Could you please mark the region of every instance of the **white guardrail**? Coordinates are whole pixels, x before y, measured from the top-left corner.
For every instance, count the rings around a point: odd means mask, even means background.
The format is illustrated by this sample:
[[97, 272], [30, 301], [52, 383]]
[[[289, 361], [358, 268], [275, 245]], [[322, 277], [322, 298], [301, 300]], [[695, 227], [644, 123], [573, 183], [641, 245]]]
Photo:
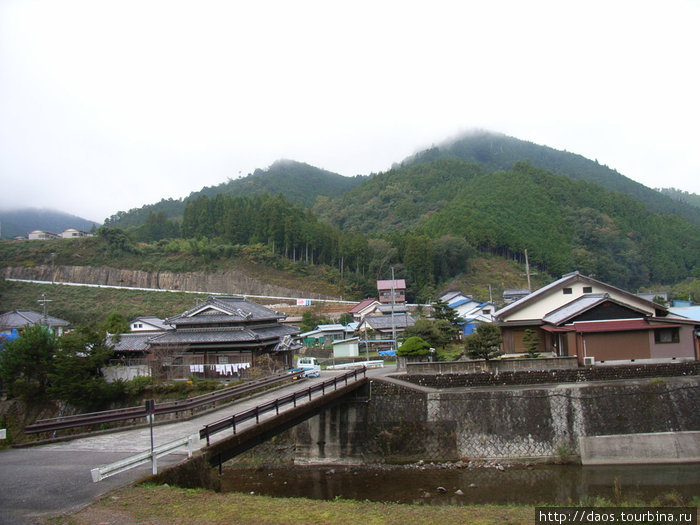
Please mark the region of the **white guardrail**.
[[149, 450], [104, 466], [91, 469], [92, 482], [98, 482], [106, 478], [120, 473], [148, 462], [152, 462], [152, 474], [157, 474], [157, 459], [170, 453], [177, 449], [185, 446], [187, 447], [188, 457], [192, 457], [194, 447], [198, 445], [199, 441], [199, 434], [195, 433], [184, 438], [155, 447], [152, 452]]
[[327, 370], [333, 370], [350, 369], [366, 367], [367, 368], [380, 368], [384, 367], [384, 360], [375, 360], [371, 361], [356, 362], [336, 365], [325, 366]]

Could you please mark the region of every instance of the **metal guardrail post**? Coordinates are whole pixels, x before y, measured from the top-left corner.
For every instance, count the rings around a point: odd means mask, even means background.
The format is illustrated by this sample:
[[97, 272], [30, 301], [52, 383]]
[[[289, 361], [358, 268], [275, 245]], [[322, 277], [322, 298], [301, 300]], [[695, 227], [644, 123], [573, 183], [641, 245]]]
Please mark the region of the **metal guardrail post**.
[[[233, 431], [234, 436], [236, 433], [236, 415], [234, 414], [231, 419], [232, 423]], [[209, 446], [209, 443], [207, 439], [207, 446]]]

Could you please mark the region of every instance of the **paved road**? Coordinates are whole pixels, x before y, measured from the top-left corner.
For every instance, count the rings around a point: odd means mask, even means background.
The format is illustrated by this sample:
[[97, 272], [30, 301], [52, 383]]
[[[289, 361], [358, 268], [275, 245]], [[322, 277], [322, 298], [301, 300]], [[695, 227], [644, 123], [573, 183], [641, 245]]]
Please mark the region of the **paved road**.
[[[145, 427], [34, 447], [0, 451], [0, 525], [34, 524], [35, 519], [75, 511], [114, 489], [131, 484], [149, 474], [151, 469], [150, 463], [96, 483], [92, 483], [90, 470], [150, 449], [150, 429]], [[316, 382], [323, 381], [343, 372], [324, 371], [319, 378], [307, 379], [256, 397], [246, 399], [211, 413], [189, 420], [154, 426], [154, 442], [156, 446], [176, 440], [198, 432], [206, 424], [293, 392], [305, 388]], [[182, 449], [158, 460], [159, 467], [175, 464], [186, 456], [186, 450]], [[212, 441], [229, 436], [225, 431], [214, 436]]]

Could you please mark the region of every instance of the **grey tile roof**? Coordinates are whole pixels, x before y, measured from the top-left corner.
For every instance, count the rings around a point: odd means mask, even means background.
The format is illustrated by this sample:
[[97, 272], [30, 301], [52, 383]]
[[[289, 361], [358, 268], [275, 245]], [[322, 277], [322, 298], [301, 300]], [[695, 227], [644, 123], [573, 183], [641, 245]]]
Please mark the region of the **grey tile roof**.
[[241, 329], [232, 329], [226, 328], [195, 330], [179, 330], [166, 332], [152, 342], [155, 345], [219, 344], [226, 343], [233, 343], [238, 344], [247, 343], [255, 345], [283, 337], [286, 335], [295, 335], [300, 331], [294, 327], [283, 325], [252, 330], [247, 328]]
[[284, 318], [284, 316], [270, 309], [240, 297], [228, 296], [209, 296], [206, 301], [172, 318], [166, 319], [166, 323], [178, 326], [212, 324], [219, 324], [224, 323], [231, 324], [255, 321], [275, 320]]
[[563, 306], [551, 312], [544, 316], [543, 321], [552, 324], [557, 325], [577, 315], [586, 311], [609, 298], [609, 294], [588, 294], [578, 298]]
[[63, 327], [71, 325], [68, 321], [51, 316], [47, 316], [45, 321], [43, 314], [35, 311], [27, 310], [14, 310], [0, 315], [0, 328], [6, 329], [15, 328], [21, 328], [29, 325], [33, 325], [39, 323], [45, 323], [51, 327]]
[[144, 333], [126, 333], [119, 336], [110, 336], [107, 338], [107, 342], [113, 345], [113, 350], [116, 352], [146, 352], [149, 350], [151, 342], [162, 336], [162, 334]]
[[[375, 316], [365, 316], [364, 321], [370, 329], [378, 330], [392, 329], [392, 315], [379, 315]], [[415, 320], [410, 315], [404, 314], [394, 315], [393, 327], [399, 329], [415, 325]]]

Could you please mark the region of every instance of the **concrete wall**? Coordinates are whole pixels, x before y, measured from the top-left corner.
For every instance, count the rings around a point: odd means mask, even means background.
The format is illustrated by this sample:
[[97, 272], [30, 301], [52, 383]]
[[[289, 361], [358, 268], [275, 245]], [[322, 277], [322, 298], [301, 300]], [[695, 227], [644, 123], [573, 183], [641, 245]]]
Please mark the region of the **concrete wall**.
[[582, 464], [587, 465], [612, 464], [644, 464], [700, 462], [700, 432], [666, 432], [623, 435], [583, 436], [579, 438], [579, 443]]
[[258, 456], [277, 455], [277, 459], [299, 463], [363, 463], [489, 459], [503, 461], [557, 461], [579, 457], [579, 437], [613, 434], [630, 434], [687, 431], [700, 431], [700, 413], [696, 407], [700, 380], [697, 376], [668, 378], [606, 383], [552, 385], [528, 388], [441, 390], [413, 387], [390, 380], [375, 380], [351, 398], [279, 436], [275, 442], [258, 447]]
[[118, 286], [173, 290], [242, 294], [299, 297], [309, 296], [310, 292], [291, 289], [262, 282], [236, 270], [218, 271], [210, 273], [200, 272], [175, 273], [169, 272], [151, 272], [135, 270], [116, 269], [107, 267], [65, 266], [38, 265], [33, 267], [5, 267], [2, 276], [8, 278]]
[[491, 360], [477, 360], [442, 362], [410, 362], [404, 365], [408, 374], [441, 374], [475, 372], [499, 372], [509, 370], [545, 370], [578, 368], [578, 362], [576, 357], [555, 358], [522, 358]]

